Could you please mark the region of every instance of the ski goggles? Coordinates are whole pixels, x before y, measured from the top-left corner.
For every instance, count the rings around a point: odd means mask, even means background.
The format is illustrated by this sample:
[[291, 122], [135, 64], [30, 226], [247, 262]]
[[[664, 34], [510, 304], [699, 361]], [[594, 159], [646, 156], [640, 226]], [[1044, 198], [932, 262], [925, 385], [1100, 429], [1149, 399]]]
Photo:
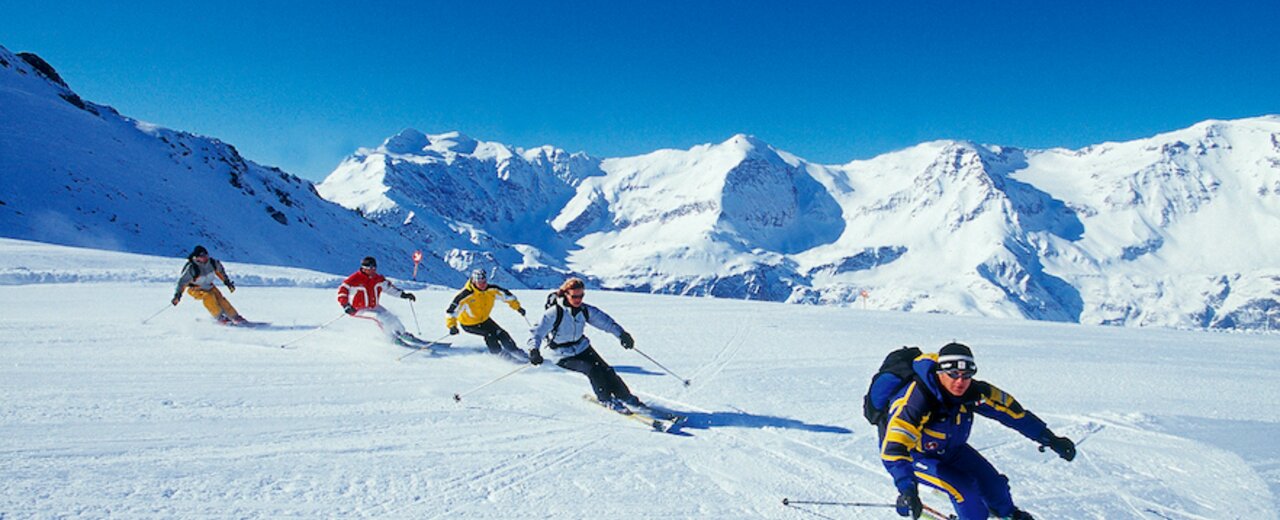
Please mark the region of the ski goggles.
[[972, 379], [976, 373], [976, 369], [971, 369], [973, 370], [956, 368], [939, 372], [942, 373], [953, 379]]
[[580, 292], [576, 293], [569, 293], [567, 296], [568, 299], [575, 300], [582, 300], [584, 297], [585, 292]]

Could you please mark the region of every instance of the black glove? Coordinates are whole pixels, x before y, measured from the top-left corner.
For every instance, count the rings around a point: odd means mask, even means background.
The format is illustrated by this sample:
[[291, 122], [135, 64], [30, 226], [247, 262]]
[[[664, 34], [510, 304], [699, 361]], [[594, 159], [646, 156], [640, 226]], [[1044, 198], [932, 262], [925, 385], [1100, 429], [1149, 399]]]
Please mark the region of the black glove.
[[621, 345], [625, 349], [632, 349], [636, 346], [633, 337], [629, 333], [624, 331], [619, 335]]
[[179, 302], [181, 298], [181, 293], [176, 293], [171, 301], [172, 305], [176, 306]]
[[406, 292], [402, 292], [400, 297], [404, 299], [410, 300], [412, 302], [416, 302], [416, 298], [412, 293]]
[[344, 312], [349, 315], [355, 315], [357, 311], [352, 305], [348, 304], [344, 306]]
[[1046, 446], [1053, 451], [1066, 461], [1072, 461], [1076, 454], [1075, 444], [1070, 438], [1056, 436], [1051, 432], [1047, 432], [1042, 442], [1041, 452]]
[[918, 490], [913, 484], [912, 487], [900, 492], [896, 502], [896, 510], [899, 515], [905, 517], [909, 516], [913, 519], [917, 519], [921, 516], [923, 507], [922, 503], [918, 495]]
[[235, 283], [229, 280], [228, 279], [225, 283], [225, 284], [230, 292], [234, 293], [236, 289]]
[[519, 307], [515, 310], [522, 316], [524, 316], [526, 315], [526, 311], [523, 307]]
[[449, 334], [451, 335], [455, 335], [459, 334], [459, 330], [457, 326], [453, 326], [449, 328]]
[[534, 348], [529, 350], [529, 362], [535, 366], [539, 365], [543, 363], [543, 358], [538, 348]]

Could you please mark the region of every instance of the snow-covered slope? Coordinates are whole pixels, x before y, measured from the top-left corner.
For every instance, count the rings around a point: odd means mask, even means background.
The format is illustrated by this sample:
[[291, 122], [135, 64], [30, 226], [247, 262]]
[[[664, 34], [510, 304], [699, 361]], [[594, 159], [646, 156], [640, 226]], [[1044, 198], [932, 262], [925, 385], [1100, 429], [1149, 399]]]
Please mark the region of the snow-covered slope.
[[[337, 273], [351, 270], [365, 254], [380, 255], [391, 273], [408, 277], [414, 245], [396, 229], [382, 227], [318, 196], [312, 183], [276, 169], [261, 166], [242, 158], [232, 146], [214, 139], [162, 128], [119, 115], [114, 109], [80, 99], [46, 62], [33, 55], [19, 56], [0, 46], [0, 228], [6, 237], [115, 250], [170, 255], [183, 255], [199, 242], [220, 258], [312, 268]], [[452, 271], [437, 257], [429, 254], [422, 268], [427, 277], [442, 278]]]
[[[376, 150], [361, 150], [320, 186], [326, 198], [393, 220], [442, 221], [477, 245], [534, 254], [498, 254], [484, 259], [515, 270], [535, 255], [534, 265], [587, 274], [602, 287], [636, 291], [846, 305], [860, 301], [873, 308], [1093, 323], [1260, 329], [1280, 325], [1280, 249], [1259, 246], [1275, 242], [1280, 232], [1280, 116], [1208, 123], [1129, 143], [1109, 143], [1078, 150], [1029, 150], [942, 140], [840, 166], [814, 165], [744, 134], [718, 144], [598, 161], [579, 154], [580, 163], [535, 169], [527, 177], [503, 172], [532, 170], [518, 149], [447, 135], [429, 137], [407, 130]], [[454, 244], [435, 248], [461, 268], [474, 259]]]
[[[246, 315], [272, 324], [257, 329], [221, 328], [190, 300], [142, 325], [152, 305], [165, 305], [171, 285], [129, 278], [134, 266], [180, 267], [181, 259], [107, 253], [0, 240], [0, 269], [29, 264], [95, 282], [0, 285], [0, 516], [7, 518], [375, 517], [390, 518], [897, 518], [885, 509], [781, 504], [781, 498], [835, 502], [891, 502], [896, 492], [877, 458], [875, 431], [860, 418], [859, 398], [886, 351], [906, 343], [932, 349], [954, 339], [974, 346], [983, 378], [1010, 392], [1057, 431], [1079, 442], [1079, 457], [1068, 464], [992, 421], [979, 419], [971, 440], [1009, 478], [1016, 503], [1041, 518], [1277, 518], [1280, 454], [1274, 439], [1280, 420], [1279, 354], [1273, 336], [1093, 326], [593, 291], [587, 298], [612, 314], [636, 336], [638, 348], [693, 382], [689, 388], [605, 335], [591, 335], [597, 348], [644, 399], [689, 414], [682, 436], [655, 433], [583, 401], [586, 378], [547, 365], [523, 371], [454, 402], [451, 398], [515, 368], [483, 353], [480, 338], [464, 335], [438, 356], [419, 354], [396, 363], [406, 350], [384, 343], [369, 323], [343, 319], [285, 350], [276, 347], [339, 315], [331, 287], [307, 288], [314, 273], [294, 271], [298, 287], [243, 287], [230, 297]], [[424, 316], [444, 309], [452, 291], [418, 291], [417, 311]], [[518, 316], [503, 308], [493, 315], [522, 343], [528, 336]], [[425, 337], [443, 334], [439, 321], [423, 319]], [[946, 500], [926, 492], [924, 502], [948, 511]], [[407, 301], [388, 303], [409, 324]], [[255, 274], [271, 268], [241, 264], [235, 271]], [[539, 292], [517, 291], [521, 299], [537, 301]]]

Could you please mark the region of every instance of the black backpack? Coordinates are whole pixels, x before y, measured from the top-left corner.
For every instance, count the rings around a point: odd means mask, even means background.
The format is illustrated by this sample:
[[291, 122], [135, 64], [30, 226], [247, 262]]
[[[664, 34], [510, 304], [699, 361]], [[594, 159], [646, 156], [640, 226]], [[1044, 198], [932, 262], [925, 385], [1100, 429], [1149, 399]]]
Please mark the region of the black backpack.
[[[565, 311], [564, 306], [560, 305], [558, 300], [559, 298], [557, 291], [552, 291], [547, 295], [544, 307], [544, 309], [548, 309], [554, 306], [556, 309], [556, 317], [552, 328], [549, 332], [547, 338], [548, 343], [552, 343], [558, 329], [563, 320]], [[584, 305], [581, 309], [585, 319], [589, 320], [589, 310]]]
[[918, 347], [909, 347], [905, 346], [889, 353], [885, 358], [877, 373], [873, 376], [867, 392], [864, 396], [863, 411], [864, 418], [872, 425], [880, 425], [887, 419], [886, 415], [890, 400], [905, 386], [916, 379], [916, 375], [913, 369], [913, 361], [923, 353]]

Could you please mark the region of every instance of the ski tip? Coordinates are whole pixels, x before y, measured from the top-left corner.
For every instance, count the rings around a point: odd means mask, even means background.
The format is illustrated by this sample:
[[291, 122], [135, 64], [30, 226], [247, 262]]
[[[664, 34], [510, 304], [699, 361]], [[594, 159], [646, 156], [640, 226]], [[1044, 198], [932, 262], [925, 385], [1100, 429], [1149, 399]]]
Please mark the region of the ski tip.
[[789, 498], [784, 497], [782, 500], [782, 504], [787, 507], [790, 503]]

